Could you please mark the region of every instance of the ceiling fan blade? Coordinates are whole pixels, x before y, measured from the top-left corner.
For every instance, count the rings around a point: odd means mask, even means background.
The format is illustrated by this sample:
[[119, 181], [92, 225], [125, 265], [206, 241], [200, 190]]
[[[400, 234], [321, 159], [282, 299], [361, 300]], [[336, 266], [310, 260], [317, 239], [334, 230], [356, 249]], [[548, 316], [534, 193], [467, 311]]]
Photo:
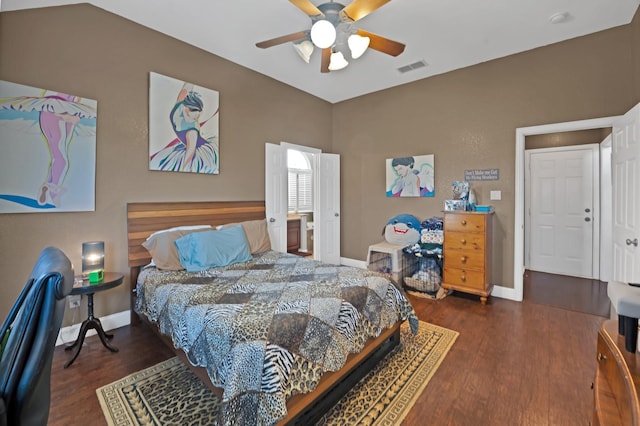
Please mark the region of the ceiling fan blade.
[[401, 54], [405, 49], [405, 45], [403, 44], [363, 30], [359, 29], [356, 33], [361, 36], [370, 38], [369, 48], [385, 53], [392, 56], [397, 56]]
[[267, 48], [288, 42], [296, 41], [308, 38], [308, 31], [302, 31], [282, 36], [256, 43], [256, 46], [260, 48]]
[[321, 65], [321, 73], [329, 73], [329, 66], [332, 52], [331, 48], [324, 48], [323, 50], [322, 48]]
[[313, 4], [308, 0], [290, 0], [291, 4], [292, 3], [310, 17], [314, 17], [319, 15], [324, 16], [323, 12], [322, 12]]
[[355, 0], [348, 5], [340, 12], [340, 16], [345, 20], [356, 21], [361, 19], [377, 9], [390, 1], [391, 0]]

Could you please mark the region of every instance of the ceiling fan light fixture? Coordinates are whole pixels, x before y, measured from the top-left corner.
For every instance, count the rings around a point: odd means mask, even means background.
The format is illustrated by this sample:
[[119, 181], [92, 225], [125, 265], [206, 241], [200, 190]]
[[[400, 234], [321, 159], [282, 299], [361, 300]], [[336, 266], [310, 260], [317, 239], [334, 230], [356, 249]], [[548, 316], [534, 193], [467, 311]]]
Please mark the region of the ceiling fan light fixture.
[[312, 54], [314, 50], [313, 43], [308, 40], [304, 40], [301, 42], [293, 44], [294, 48], [301, 58], [307, 63], [309, 63]]
[[344, 55], [340, 52], [333, 52], [331, 55], [329, 64], [328, 69], [331, 71], [335, 71], [340, 70], [344, 68], [349, 64], [344, 57]]
[[366, 51], [368, 47], [370, 42], [370, 38], [361, 36], [357, 34], [353, 34], [349, 36], [347, 43], [350, 49], [352, 58], [355, 59], [359, 58]]
[[312, 26], [310, 34], [313, 44], [320, 48], [326, 48], [331, 47], [334, 43], [336, 39], [336, 29], [334, 25], [327, 20], [317, 20]]

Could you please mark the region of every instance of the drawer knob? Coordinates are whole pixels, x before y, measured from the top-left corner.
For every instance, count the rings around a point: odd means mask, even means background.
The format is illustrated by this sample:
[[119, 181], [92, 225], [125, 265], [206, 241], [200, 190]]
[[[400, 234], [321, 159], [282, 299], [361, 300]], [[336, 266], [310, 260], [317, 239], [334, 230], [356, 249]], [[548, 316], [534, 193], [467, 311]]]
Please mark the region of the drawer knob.
[[598, 361], [606, 361], [607, 359], [607, 357], [601, 353], [598, 353]]
[[466, 245], [467, 241], [466, 243], [466, 239], [462, 238], [464, 239], [461, 239], [461, 244]]
[[463, 275], [461, 275], [461, 281], [464, 282], [466, 281], [466, 277], [463, 273]]
[[461, 262], [464, 263], [466, 263], [467, 259], [467, 258], [466, 256], [462, 256], [461, 258]]
[[461, 223], [464, 227], [467, 223], [467, 221], [463, 219], [461, 222]]

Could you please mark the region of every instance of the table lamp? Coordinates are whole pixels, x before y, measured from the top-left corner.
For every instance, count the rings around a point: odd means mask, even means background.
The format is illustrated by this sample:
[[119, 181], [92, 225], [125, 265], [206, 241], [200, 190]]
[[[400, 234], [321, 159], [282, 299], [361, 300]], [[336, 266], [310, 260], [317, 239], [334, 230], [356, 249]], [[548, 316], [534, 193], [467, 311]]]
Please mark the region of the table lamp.
[[83, 279], [88, 279], [90, 283], [97, 283], [102, 281], [104, 277], [104, 242], [100, 241], [96, 241], [92, 242], [84, 242], [82, 245], [82, 273]]

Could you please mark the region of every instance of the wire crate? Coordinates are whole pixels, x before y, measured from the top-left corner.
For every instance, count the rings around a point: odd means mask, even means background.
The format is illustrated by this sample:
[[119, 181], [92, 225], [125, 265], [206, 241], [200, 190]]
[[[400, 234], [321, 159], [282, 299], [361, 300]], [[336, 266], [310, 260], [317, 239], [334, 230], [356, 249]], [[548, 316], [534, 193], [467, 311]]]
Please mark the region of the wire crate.
[[438, 254], [428, 254], [430, 255], [416, 256], [416, 262], [412, 273], [404, 277], [404, 284], [407, 289], [429, 294], [433, 296], [437, 293], [441, 286], [442, 280], [442, 256]]
[[401, 286], [404, 277], [412, 275], [416, 266], [416, 261], [414, 256], [403, 252], [403, 246], [394, 245], [387, 242], [382, 242], [369, 246], [367, 258], [367, 269], [389, 275], [393, 282]]

